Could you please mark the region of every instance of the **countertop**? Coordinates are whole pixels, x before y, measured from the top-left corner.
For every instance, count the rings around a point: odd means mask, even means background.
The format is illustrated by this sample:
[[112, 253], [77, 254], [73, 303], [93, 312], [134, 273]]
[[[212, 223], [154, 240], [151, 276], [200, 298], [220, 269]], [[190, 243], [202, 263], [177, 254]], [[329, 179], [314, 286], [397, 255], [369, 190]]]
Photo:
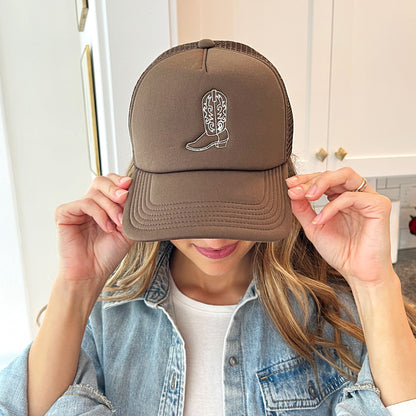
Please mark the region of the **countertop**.
[[407, 299], [416, 304], [416, 248], [409, 249], [402, 249], [398, 251], [398, 257], [397, 262], [392, 266], [399, 277], [402, 283], [402, 290], [403, 294]]

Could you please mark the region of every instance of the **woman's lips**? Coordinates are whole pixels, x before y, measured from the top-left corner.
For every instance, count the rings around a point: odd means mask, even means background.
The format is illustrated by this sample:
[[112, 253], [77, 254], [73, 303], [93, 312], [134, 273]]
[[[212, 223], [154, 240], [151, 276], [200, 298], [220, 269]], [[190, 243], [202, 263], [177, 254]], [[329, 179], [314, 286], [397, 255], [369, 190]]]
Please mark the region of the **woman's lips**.
[[222, 259], [229, 256], [236, 248], [238, 244], [238, 242], [235, 243], [230, 245], [224, 246], [218, 249], [211, 248], [207, 247], [201, 247], [194, 245], [194, 246], [199, 253], [208, 258], [213, 259]]

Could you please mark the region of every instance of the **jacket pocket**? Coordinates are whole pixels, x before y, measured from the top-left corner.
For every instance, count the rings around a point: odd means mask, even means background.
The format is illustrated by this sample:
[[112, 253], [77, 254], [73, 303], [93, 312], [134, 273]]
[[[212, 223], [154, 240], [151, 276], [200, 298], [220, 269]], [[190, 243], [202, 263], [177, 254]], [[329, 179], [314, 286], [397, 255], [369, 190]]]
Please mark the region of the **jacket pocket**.
[[[317, 366], [313, 367], [304, 357], [297, 356], [287, 360], [273, 365], [256, 373], [260, 386], [265, 409], [270, 412], [306, 409], [314, 409], [318, 407], [333, 393], [341, 389], [344, 384], [348, 383], [348, 380], [338, 374], [332, 366], [320, 357], [315, 357]], [[327, 402], [327, 406], [331, 405]]]

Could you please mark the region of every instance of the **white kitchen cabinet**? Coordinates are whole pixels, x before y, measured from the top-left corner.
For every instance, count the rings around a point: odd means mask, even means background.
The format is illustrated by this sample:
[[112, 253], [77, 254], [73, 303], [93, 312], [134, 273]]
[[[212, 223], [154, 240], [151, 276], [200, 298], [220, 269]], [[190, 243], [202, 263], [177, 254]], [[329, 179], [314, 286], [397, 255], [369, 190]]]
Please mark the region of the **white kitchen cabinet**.
[[[393, 1], [389, 0], [334, 0], [329, 117], [329, 131], [327, 145], [329, 169], [336, 169], [346, 164], [352, 167], [366, 176], [383, 176], [416, 174], [416, 109], [415, 105], [416, 93], [416, 2], [412, 0]], [[343, 147], [348, 153], [343, 162], [332, 156], [339, 147]], [[319, 147], [318, 141], [311, 138], [311, 147]]]
[[[179, 44], [203, 38], [230, 39], [249, 44], [272, 61], [284, 79], [292, 105], [295, 119], [294, 152], [298, 157], [297, 167], [300, 172], [309, 172], [350, 166], [365, 176], [386, 176], [416, 174], [416, 115], [413, 103], [416, 95], [416, 3], [412, 0], [389, 1], [385, 0], [370, 0], [363, 2], [356, 0], [299, 0], [292, 2], [281, 0], [264, 0], [258, 3], [247, 0], [221, 1], [177, 0], [177, 35]], [[322, 147], [329, 154], [323, 162], [314, 156]], [[341, 147], [348, 153], [342, 162], [335, 157], [335, 153]]]

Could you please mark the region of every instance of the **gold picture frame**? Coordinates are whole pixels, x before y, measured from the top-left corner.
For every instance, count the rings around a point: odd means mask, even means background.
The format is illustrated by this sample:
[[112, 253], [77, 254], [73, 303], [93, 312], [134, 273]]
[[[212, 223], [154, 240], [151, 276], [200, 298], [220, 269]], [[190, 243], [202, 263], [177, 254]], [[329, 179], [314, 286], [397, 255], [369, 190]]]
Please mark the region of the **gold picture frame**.
[[88, 7], [88, 0], [75, 0], [75, 1], [77, 20], [78, 31], [82, 32], [84, 30], [87, 17], [89, 8]]
[[95, 95], [91, 54], [89, 45], [86, 45], [81, 57], [81, 70], [83, 91], [85, 116], [87, 133], [88, 144], [90, 165], [91, 170], [95, 176], [101, 175], [101, 166], [99, 146], [99, 141], [97, 125]]

